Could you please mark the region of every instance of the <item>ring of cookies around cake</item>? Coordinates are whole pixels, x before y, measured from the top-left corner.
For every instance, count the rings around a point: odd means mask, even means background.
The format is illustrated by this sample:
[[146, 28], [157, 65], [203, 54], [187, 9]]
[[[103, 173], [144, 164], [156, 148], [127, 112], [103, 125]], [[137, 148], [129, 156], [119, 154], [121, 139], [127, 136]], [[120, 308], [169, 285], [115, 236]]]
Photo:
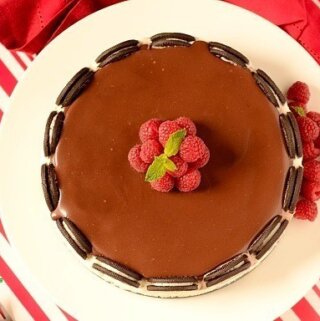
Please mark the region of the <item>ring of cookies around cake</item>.
[[[129, 287], [140, 288], [147, 291], [197, 291], [213, 287], [218, 288], [227, 284], [229, 279], [240, 277], [251, 269], [269, 253], [287, 226], [294, 213], [296, 203], [298, 199], [303, 175], [302, 158], [302, 147], [299, 130], [294, 116], [289, 109], [285, 97], [271, 78], [262, 70], [253, 68], [247, 57], [229, 46], [216, 42], [208, 42], [208, 51], [220, 59], [243, 68], [248, 68], [260, 89], [279, 112], [279, 120], [287, 152], [293, 164], [288, 171], [283, 189], [282, 214], [274, 216], [257, 235], [248, 247], [246, 252], [242, 253], [215, 267], [200, 277], [158, 278], [150, 278], [146, 279], [138, 273], [124, 266], [105, 257], [92, 255], [92, 245], [83, 233], [79, 230], [75, 224], [66, 217], [56, 220], [57, 226], [61, 233], [79, 256], [86, 260], [95, 271], [106, 276], [106, 280], [113, 279]], [[51, 112], [46, 123], [43, 148], [47, 162], [41, 166], [42, 187], [45, 199], [50, 212], [53, 212], [58, 205], [60, 194], [57, 178], [52, 160], [62, 132], [64, 120], [64, 108], [71, 105], [93, 80], [95, 70], [85, 67], [76, 73], [63, 89], [56, 100], [56, 110]], [[161, 33], [153, 36], [144, 43], [134, 40], [124, 41], [102, 52], [95, 60], [97, 64], [96, 70], [114, 62], [124, 59], [140, 49], [141, 45], [147, 45], [151, 48], [157, 49], [180, 46], [189, 47], [197, 39], [193, 36], [182, 33]]]

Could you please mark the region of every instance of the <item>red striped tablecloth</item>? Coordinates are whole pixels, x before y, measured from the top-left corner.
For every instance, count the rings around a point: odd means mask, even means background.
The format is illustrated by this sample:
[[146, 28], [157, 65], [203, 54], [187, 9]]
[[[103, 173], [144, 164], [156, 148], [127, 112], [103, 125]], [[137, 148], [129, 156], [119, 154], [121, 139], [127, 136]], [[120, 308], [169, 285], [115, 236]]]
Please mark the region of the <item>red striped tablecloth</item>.
[[[8, 288], [7, 292], [12, 305], [11, 309], [12, 313], [17, 321], [26, 321], [31, 320], [42, 321], [51, 320], [56, 321], [65, 320], [76, 320], [57, 306], [50, 299], [32, 280], [33, 276], [23, 267], [23, 263], [13, 254], [1, 223], [0, 218], [0, 274], [4, 280]], [[7, 50], [0, 44], [0, 121], [8, 106], [9, 97], [13, 90], [17, 82], [25, 70], [32, 61], [33, 57], [23, 53], [11, 52]], [[293, 307], [275, 321], [320, 321], [320, 281]], [[259, 315], [256, 319], [259, 320]]]

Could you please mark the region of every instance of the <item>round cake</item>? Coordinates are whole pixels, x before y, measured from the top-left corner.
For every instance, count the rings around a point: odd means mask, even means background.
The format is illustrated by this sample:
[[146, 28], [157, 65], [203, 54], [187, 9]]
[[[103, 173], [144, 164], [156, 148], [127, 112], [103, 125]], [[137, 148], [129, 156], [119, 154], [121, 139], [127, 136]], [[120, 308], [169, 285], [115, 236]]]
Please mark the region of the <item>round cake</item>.
[[[160, 33], [145, 41], [128, 40], [104, 51], [96, 60], [96, 68], [83, 67], [67, 84], [57, 99], [57, 109], [50, 114], [45, 128], [44, 151], [48, 161], [42, 167], [42, 182], [45, 198], [52, 216], [62, 234], [91, 270], [106, 280], [125, 289], [156, 297], [190, 296], [211, 291], [228, 284], [250, 271], [267, 255], [274, 246], [293, 215], [300, 188], [302, 176], [300, 135], [295, 121], [280, 90], [265, 72], [252, 66], [244, 55], [229, 46], [215, 42], [204, 42], [182, 33]], [[159, 160], [166, 158], [165, 171], [150, 183], [148, 176]], [[197, 167], [192, 154], [200, 145], [208, 151], [205, 162]], [[149, 163], [144, 149], [145, 143], [141, 128], [147, 128], [147, 140], [152, 136], [153, 146], [146, 150], [151, 156]], [[133, 145], [140, 161], [139, 168], [131, 168], [130, 155]], [[175, 152], [168, 154], [169, 142], [174, 142], [178, 133], [182, 134]], [[172, 174], [177, 168], [177, 158], [186, 165], [182, 176]], [[170, 190], [160, 190], [156, 182], [167, 180]], [[174, 127], [163, 142], [161, 136], [170, 126]], [[184, 126], [178, 119], [187, 119], [193, 127]], [[193, 187], [186, 190], [192, 183], [191, 176], [197, 181]], [[196, 149], [189, 141], [200, 142]]]

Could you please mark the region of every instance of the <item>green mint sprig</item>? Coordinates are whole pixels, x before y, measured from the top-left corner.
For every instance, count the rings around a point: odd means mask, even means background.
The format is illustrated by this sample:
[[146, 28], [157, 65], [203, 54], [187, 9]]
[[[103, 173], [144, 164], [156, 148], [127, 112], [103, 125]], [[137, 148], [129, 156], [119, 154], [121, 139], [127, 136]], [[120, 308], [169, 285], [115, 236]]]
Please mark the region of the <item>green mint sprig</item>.
[[306, 115], [305, 109], [303, 107], [299, 106], [294, 106], [296, 107], [293, 107], [296, 112], [299, 116], [305, 117]]
[[169, 136], [168, 140], [165, 145], [164, 153], [156, 157], [148, 169], [145, 177], [145, 181], [150, 182], [154, 181], [161, 178], [165, 175], [167, 171], [175, 171], [177, 168], [173, 161], [168, 158], [175, 155], [179, 152], [180, 146], [182, 142], [186, 135], [186, 129], [180, 129]]

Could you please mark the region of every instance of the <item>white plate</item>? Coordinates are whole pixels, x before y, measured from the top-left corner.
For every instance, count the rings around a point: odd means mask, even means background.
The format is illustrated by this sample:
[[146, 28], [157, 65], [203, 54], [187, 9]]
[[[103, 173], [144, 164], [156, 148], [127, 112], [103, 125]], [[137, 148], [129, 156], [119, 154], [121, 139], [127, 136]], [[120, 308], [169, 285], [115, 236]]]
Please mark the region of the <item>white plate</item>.
[[15, 90], [10, 107], [1, 128], [0, 149], [2, 153], [0, 160], [0, 186], [1, 208], [9, 238], [38, 282], [43, 285], [62, 307], [82, 320], [176, 320], [220, 320], [260, 320], [271, 320], [292, 306], [318, 279], [320, 271], [320, 218], [313, 224], [296, 220], [291, 224], [279, 245], [260, 267], [238, 282], [222, 290], [194, 298], [166, 300], [148, 298], [118, 289], [104, 282], [85, 268], [65, 246], [54, 224], [51, 220], [43, 198], [40, 182], [40, 162], [44, 125], [49, 112], [53, 109], [56, 96], [67, 81], [80, 67], [91, 64], [101, 51], [118, 42], [131, 38], [140, 39], [162, 31], [181, 31], [209, 40], [222, 41], [237, 48], [249, 57], [253, 64], [267, 70], [283, 90], [294, 81], [300, 79], [310, 83], [312, 91], [312, 100], [310, 106], [320, 106], [320, 68], [304, 49], [278, 28], [257, 16], [232, 5], [211, 0], [194, 1], [176, 0], [149, 1], [143, 0], [126, 2], [100, 11], [84, 19], [58, 37], [39, 55]]

